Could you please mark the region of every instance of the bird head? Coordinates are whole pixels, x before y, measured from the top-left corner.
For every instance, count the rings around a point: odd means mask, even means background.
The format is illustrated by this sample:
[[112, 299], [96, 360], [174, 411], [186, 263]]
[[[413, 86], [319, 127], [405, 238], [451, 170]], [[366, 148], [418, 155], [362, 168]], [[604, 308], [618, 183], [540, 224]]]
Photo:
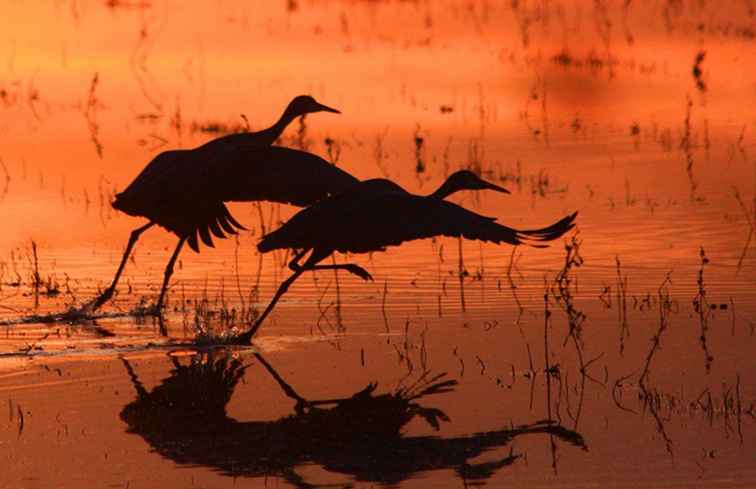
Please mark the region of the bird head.
[[295, 118], [296, 117], [310, 113], [324, 111], [336, 113], [340, 113], [340, 111], [319, 103], [312, 97], [308, 95], [301, 95], [294, 98], [287, 107], [286, 112]]
[[481, 178], [473, 172], [468, 170], [460, 170], [451, 175], [447, 180], [446, 184], [454, 191], [463, 190], [482, 190], [487, 189], [505, 193], [510, 193], [507, 189], [486, 181]]

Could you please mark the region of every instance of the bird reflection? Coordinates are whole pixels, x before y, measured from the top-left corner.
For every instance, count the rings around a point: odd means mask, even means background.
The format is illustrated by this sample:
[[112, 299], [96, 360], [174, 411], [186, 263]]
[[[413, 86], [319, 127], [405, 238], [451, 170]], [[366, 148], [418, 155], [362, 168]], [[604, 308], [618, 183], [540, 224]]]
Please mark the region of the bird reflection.
[[249, 367], [222, 349], [194, 355], [186, 365], [174, 358], [171, 374], [150, 391], [145, 388], [131, 364], [124, 359], [124, 364], [137, 393], [137, 399], [123, 408], [120, 417], [127, 425], [127, 432], [139, 435], [159, 454], [179, 464], [206, 466], [224, 475], [255, 477], [277, 476], [298, 488], [317, 488], [296, 471], [298, 467], [315, 464], [332, 473], [341, 473], [360, 481], [368, 481], [393, 486], [422, 471], [452, 469], [464, 481], [482, 483], [502, 468], [515, 462], [519, 455], [511, 453], [492, 462], [474, 463], [470, 461], [485, 452], [506, 446], [516, 437], [525, 434], [549, 434], [577, 447], [586, 448], [581, 435], [558, 425], [545, 422], [464, 436], [448, 438], [403, 435], [402, 428], [415, 418], [422, 419], [438, 431], [442, 422], [451, 422], [442, 410], [421, 405], [419, 401], [431, 395], [452, 392], [458, 383], [442, 374], [434, 376], [426, 375], [411, 385], [398, 388], [392, 393], [376, 394], [377, 384], [373, 383], [350, 396], [340, 399], [308, 400], [299, 395], [262, 356], [256, 355], [257, 360], [276, 381], [285, 395], [295, 400], [294, 413], [274, 421], [238, 421], [227, 416], [226, 406], [237, 385]]

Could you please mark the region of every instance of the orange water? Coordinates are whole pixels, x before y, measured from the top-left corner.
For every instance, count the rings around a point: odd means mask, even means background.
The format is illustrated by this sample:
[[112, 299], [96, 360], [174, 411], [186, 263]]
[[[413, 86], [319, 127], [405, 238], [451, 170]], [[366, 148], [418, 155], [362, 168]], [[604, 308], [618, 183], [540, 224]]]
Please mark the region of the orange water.
[[[250, 487], [314, 484], [456, 487], [464, 483], [522, 487], [751, 487], [754, 483], [754, 348], [756, 237], [748, 235], [756, 216], [754, 8], [745, 2], [722, 5], [711, 2], [308, 2], [299, 0], [254, 6], [213, 1], [191, 7], [169, 2], [68, 2], [3, 5], [8, 20], [0, 48], [0, 211], [6, 231], [0, 235], [2, 325], [0, 391], [9, 399], [0, 452], [5, 464], [0, 487], [230, 487], [241, 482]], [[161, 150], [199, 145], [218, 135], [202, 133], [195, 126], [215, 122], [262, 129], [274, 121], [291, 97], [306, 92], [343, 113], [307, 116], [304, 142], [309, 150], [330, 159], [359, 178], [390, 177], [414, 192], [429, 193], [454, 169], [473, 166], [513, 194], [465, 194], [451, 200], [515, 227], [541, 227], [577, 209], [582, 266], [573, 270], [575, 306], [586, 315], [582, 335], [588, 379], [583, 381], [564, 311], [550, 294], [549, 366], [559, 365], [545, 381], [543, 284], [550, 288], [566, 256], [562, 241], [546, 249], [516, 249], [464, 242], [461, 283], [458, 241], [445, 238], [408, 243], [381, 253], [336, 258], [365, 266], [376, 279], [371, 283], [333, 272], [301, 277], [264, 326], [256, 347], [287, 383], [308, 400], [346, 398], [377, 380], [375, 397], [417, 380], [425, 370], [458, 380], [455, 390], [417, 399], [415, 404], [447, 413], [437, 432], [416, 409], [406, 423], [380, 423], [361, 411], [365, 425], [343, 434], [326, 424], [346, 414], [294, 417], [294, 405], [248, 348], [233, 353], [248, 367], [238, 385], [224, 388], [202, 366], [217, 365], [224, 352], [195, 357], [195, 368], [181, 370], [170, 359], [191, 365], [191, 351], [174, 344], [194, 338], [198, 303], [213, 311], [264, 306], [286, 273], [284, 254], [260, 258], [255, 249], [261, 230], [258, 210], [253, 204], [232, 204], [234, 215], [252, 231], [197, 254], [185, 249], [170, 288], [166, 339], [153, 322], [117, 314], [155, 297], [176, 238], [157, 228], [144, 234], [124, 272], [118, 294], [95, 325], [10, 324], [30, 315], [56, 312], [91, 298], [111, 279], [130, 231], [145, 222], [113, 211], [108, 202]], [[666, 278], [672, 308], [646, 383], [662, 399], [655, 411], [641, 401], [639, 379], [659, 323], [658, 289]], [[700, 315], [694, 310], [702, 247], [709, 261], [702, 270], [707, 301], [718, 308], [707, 315], [706, 346], [713, 359], [707, 372]], [[36, 297], [30, 283], [33, 271], [32, 240], [36, 243], [40, 276], [61, 290], [58, 295]], [[538, 429], [546, 417], [582, 437], [587, 450]], [[159, 386], [178, 382], [189, 371], [201, 393], [179, 389], [161, 405]], [[622, 333], [616, 259], [626, 284], [628, 337]], [[132, 381], [138, 378], [157, 401], [144, 411], [127, 407], [139, 399]], [[262, 204], [268, 230], [296, 209]], [[167, 425], [174, 411], [191, 429], [174, 433]], [[415, 137], [421, 137], [425, 172], [417, 173]], [[296, 146], [299, 122], [293, 123], [281, 144]], [[700, 76], [706, 90], [697, 87], [692, 65], [703, 50]], [[211, 402], [221, 391], [231, 396], [226, 410]], [[274, 451], [279, 442], [297, 452]]]

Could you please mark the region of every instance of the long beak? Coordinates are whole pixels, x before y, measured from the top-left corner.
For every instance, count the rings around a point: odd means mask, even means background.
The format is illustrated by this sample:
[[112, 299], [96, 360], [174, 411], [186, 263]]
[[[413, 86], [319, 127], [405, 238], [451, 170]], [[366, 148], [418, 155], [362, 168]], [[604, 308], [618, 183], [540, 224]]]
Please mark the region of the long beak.
[[508, 190], [504, 188], [486, 181], [480, 180], [483, 182], [484, 186], [483, 188], [493, 190], [499, 192], [510, 194], [511, 192]]
[[340, 114], [342, 113], [338, 110], [316, 102], [317, 106], [316, 105], [317, 111], [325, 111]]

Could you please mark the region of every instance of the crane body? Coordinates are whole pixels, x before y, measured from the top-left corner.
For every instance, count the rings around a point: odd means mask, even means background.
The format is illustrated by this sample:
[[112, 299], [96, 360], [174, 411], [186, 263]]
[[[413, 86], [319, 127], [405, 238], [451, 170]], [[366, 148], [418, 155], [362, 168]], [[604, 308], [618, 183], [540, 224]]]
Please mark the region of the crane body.
[[177, 258], [184, 244], [188, 243], [195, 252], [199, 252], [199, 239], [207, 246], [213, 247], [212, 236], [223, 238], [244, 228], [230, 213], [224, 202], [233, 201], [273, 201], [301, 206], [308, 205], [331, 194], [338, 193], [359, 181], [355, 178], [319, 157], [306, 152], [272, 146], [286, 128], [296, 117], [319, 111], [340, 112], [317, 102], [311, 96], [297, 96], [290, 102], [277, 122], [268, 128], [258, 132], [227, 135], [211, 141], [193, 149], [164, 151], [155, 157], [123, 192], [116, 195], [113, 207], [129, 215], [148, 218], [148, 223], [132, 231], [120, 264], [110, 286], [99, 296], [84, 307], [95, 311], [112, 297], [127, 260], [142, 233], [156, 224], [175, 234], [179, 241], [165, 269], [163, 284], [153, 311], [160, 312], [168, 284]]
[[[444, 199], [457, 191], [488, 189], [509, 193], [504, 189], [481, 179], [471, 172], [464, 170], [451, 175], [433, 194], [425, 196], [411, 194], [395, 183], [385, 179], [377, 179], [364, 181], [339, 194], [320, 201], [300, 211], [278, 229], [264, 236], [258, 245], [258, 250], [263, 253], [278, 249], [298, 250], [289, 265], [294, 274], [282, 283], [272, 301], [251, 329], [240, 337], [240, 341], [249, 341], [272, 308], [289, 287], [304, 271], [323, 269], [343, 269], [365, 280], [372, 280], [371, 274], [357, 264], [319, 265], [321, 261], [337, 251], [344, 253], [365, 253], [384, 250], [389, 246], [396, 246], [407, 241], [438, 236], [460, 237], [477, 240], [515, 245], [525, 244], [535, 247], [545, 247], [543, 243], [559, 238], [573, 228], [577, 211], [544, 228], [519, 230], [498, 223], [495, 218], [480, 215]], [[310, 256], [300, 264], [307, 252]]]

